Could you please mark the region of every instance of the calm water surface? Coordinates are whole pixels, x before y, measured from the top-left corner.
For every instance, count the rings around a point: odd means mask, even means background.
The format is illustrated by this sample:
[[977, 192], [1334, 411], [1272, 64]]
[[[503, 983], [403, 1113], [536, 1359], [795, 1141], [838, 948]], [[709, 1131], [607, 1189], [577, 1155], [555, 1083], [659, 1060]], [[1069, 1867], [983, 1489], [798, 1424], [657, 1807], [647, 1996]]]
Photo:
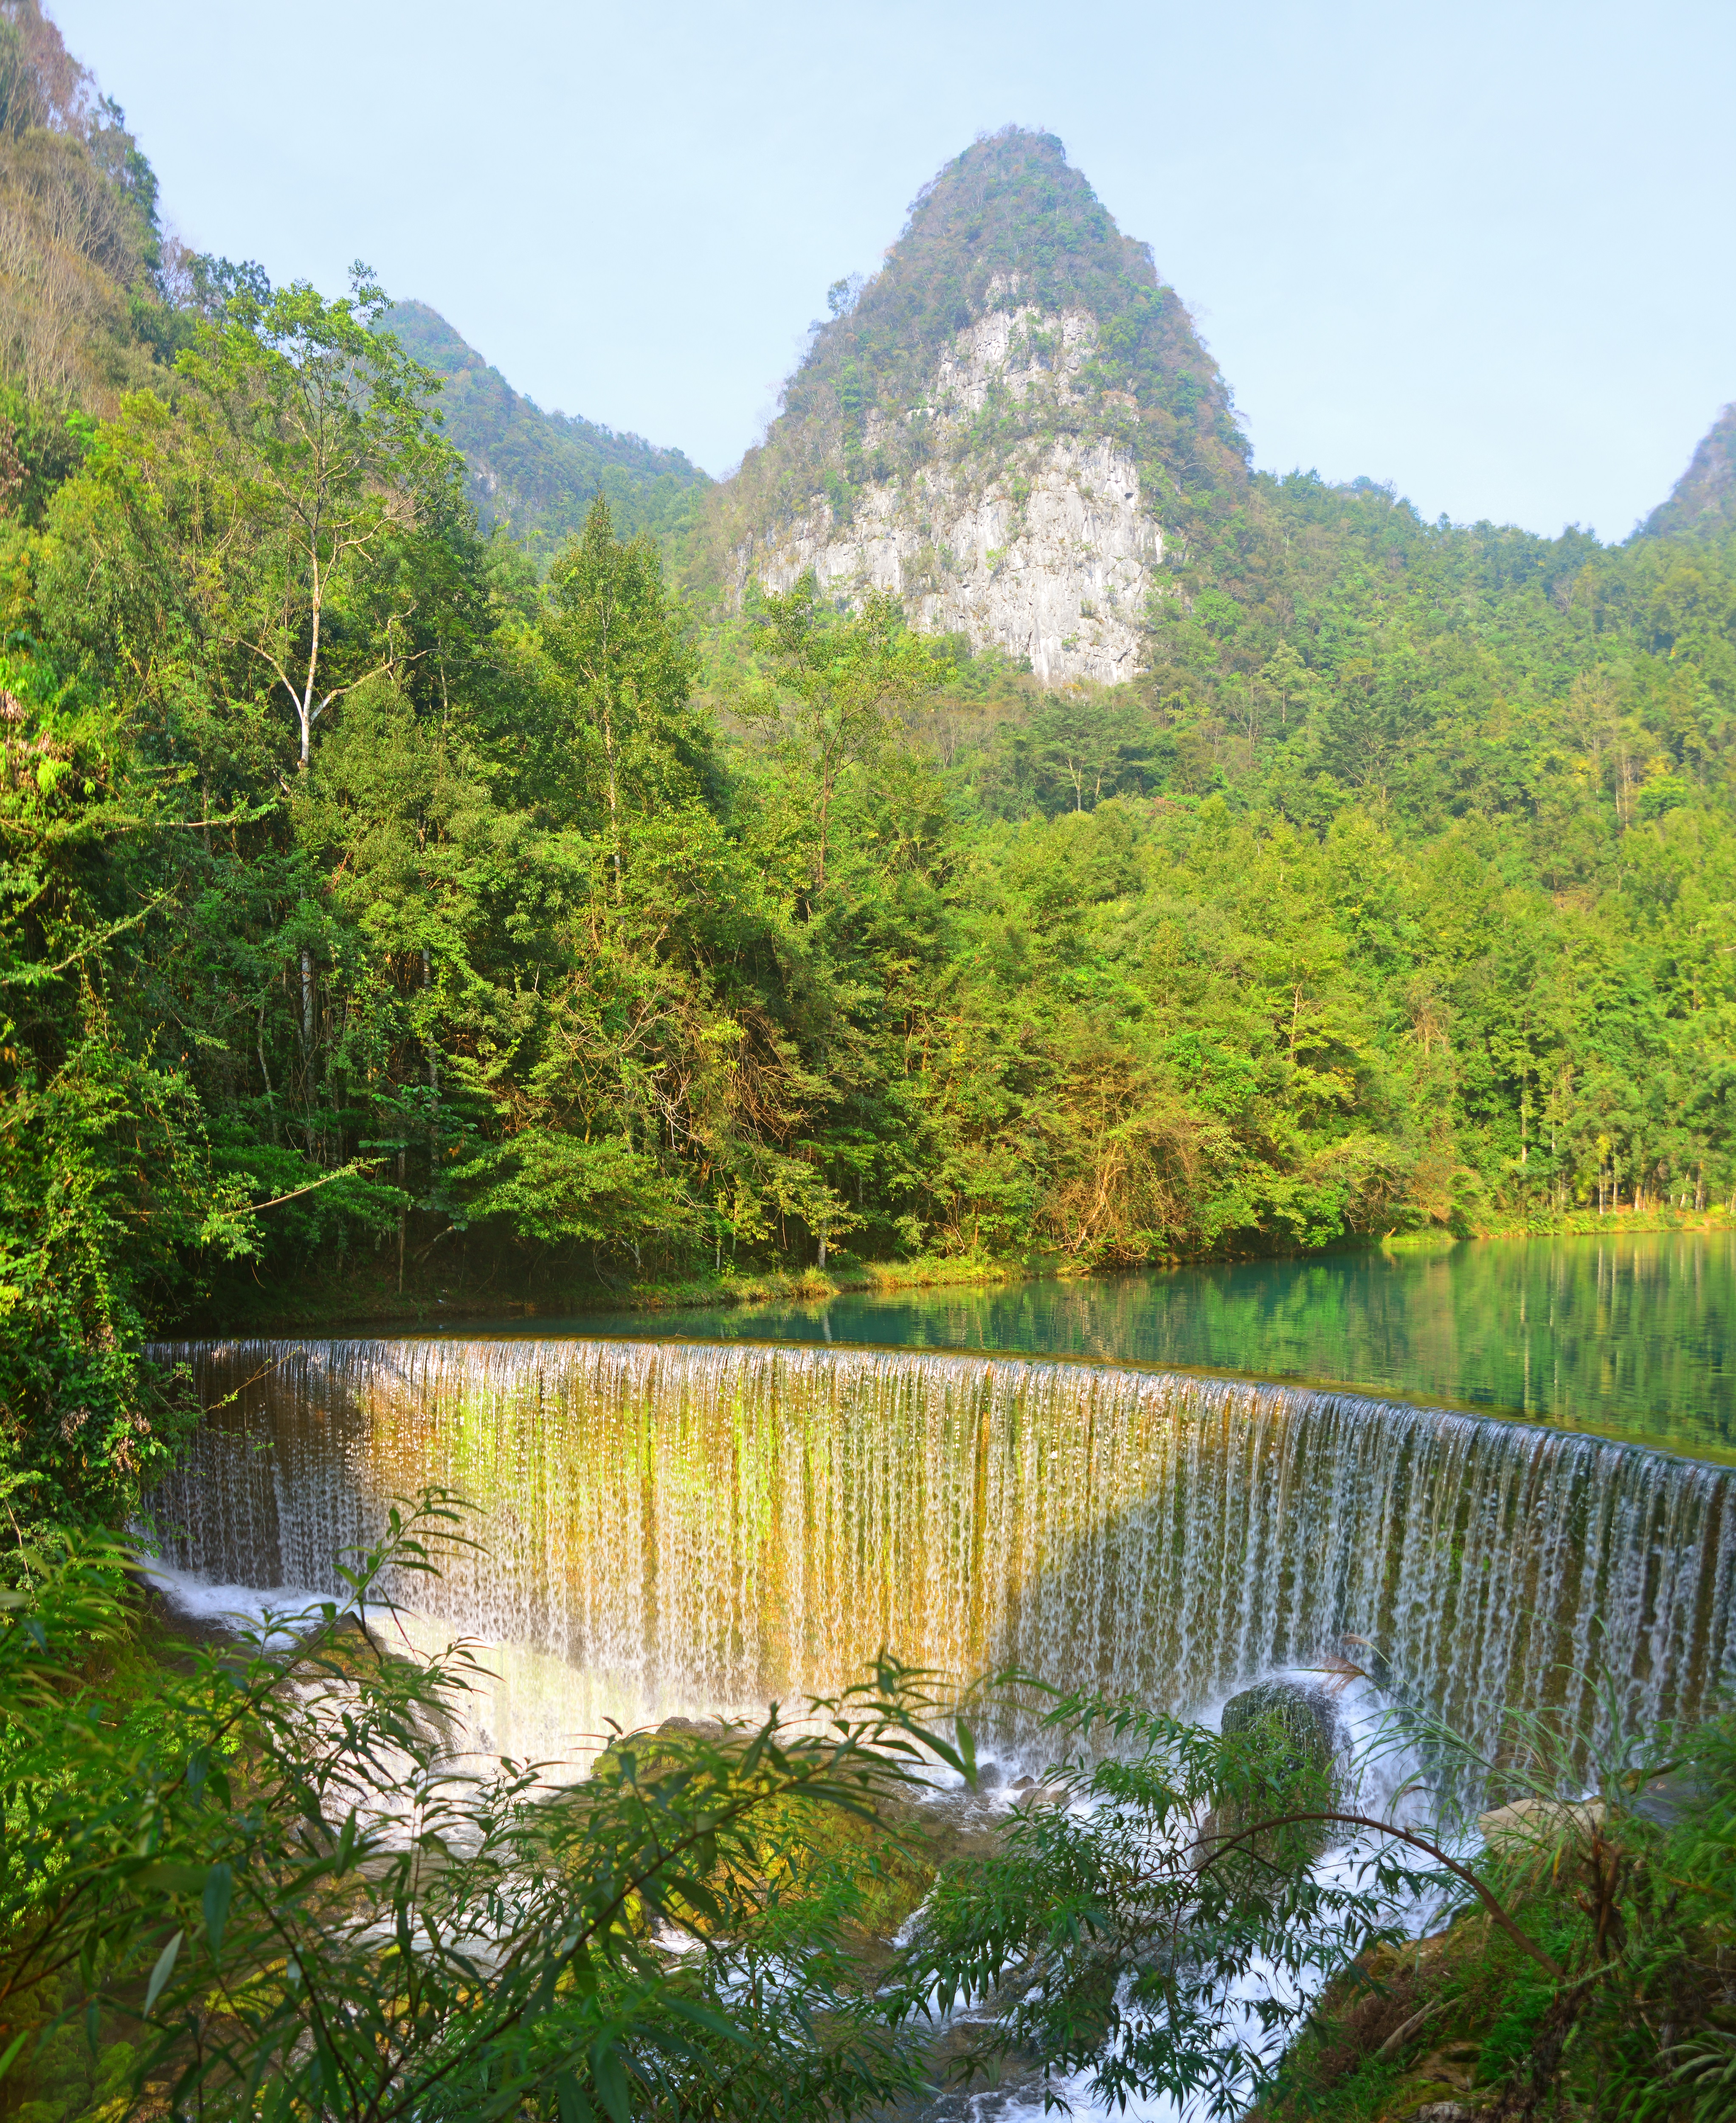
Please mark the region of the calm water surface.
[[1736, 1233], [1682, 1233], [1466, 1242], [1432, 1254], [1350, 1253], [1114, 1277], [876, 1295], [849, 1293], [818, 1304], [536, 1321], [534, 1331], [875, 1345], [1052, 1353], [1228, 1372], [1270, 1380], [1333, 1382], [1601, 1433], [1707, 1458], [1736, 1460]]

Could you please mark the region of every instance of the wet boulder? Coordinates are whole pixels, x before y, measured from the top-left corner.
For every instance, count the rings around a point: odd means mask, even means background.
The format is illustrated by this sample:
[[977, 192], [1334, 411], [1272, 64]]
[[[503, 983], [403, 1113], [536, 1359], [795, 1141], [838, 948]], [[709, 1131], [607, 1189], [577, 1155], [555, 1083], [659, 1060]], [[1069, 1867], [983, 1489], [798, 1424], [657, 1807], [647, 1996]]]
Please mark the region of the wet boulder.
[[1325, 1688], [1285, 1680], [1262, 1681], [1229, 1699], [1222, 1714], [1221, 1730], [1225, 1737], [1262, 1732], [1281, 1736], [1284, 1759], [1299, 1769], [1308, 1768], [1331, 1774], [1339, 1746], [1340, 1727], [1336, 1702]]
[[733, 1745], [737, 1750], [746, 1744], [747, 1736], [717, 1720], [698, 1720], [676, 1716], [666, 1718], [658, 1727], [615, 1734], [592, 1764], [592, 1776], [597, 1779], [620, 1780], [625, 1775], [640, 1783], [672, 1770], [688, 1769]]
[[1330, 1823], [1305, 1820], [1265, 1830], [1244, 1842], [1238, 1840], [1264, 1823], [1285, 1821], [1288, 1816], [1331, 1811], [1341, 1802], [1337, 1767], [1341, 1730], [1336, 1702], [1324, 1688], [1275, 1679], [1258, 1684], [1230, 1699], [1222, 1715], [1224, 1787], [1200, 1829], [1193, 1854], [1197, 1868], [1210, 1862], [1229, 1864], [1252, 1891], [1286, 1869], [1315, 1858], [1332, 1839]]

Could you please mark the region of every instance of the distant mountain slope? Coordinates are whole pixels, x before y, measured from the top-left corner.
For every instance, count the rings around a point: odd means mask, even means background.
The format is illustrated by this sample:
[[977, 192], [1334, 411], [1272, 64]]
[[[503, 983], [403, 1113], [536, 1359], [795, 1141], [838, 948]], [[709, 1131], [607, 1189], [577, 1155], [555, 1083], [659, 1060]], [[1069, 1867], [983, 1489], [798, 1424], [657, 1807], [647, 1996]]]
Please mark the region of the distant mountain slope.
[[1148, 247], [1124, 236], [1054, 137], [1012, 129], [974, 143], [926, 186], [884, 266], [859, 292], [840, 283], [765, 443], [709, 501], [710, 568], [726, 593], [738, 596], [751, 579], [782, 588], [809, 567], [835, 596], [884, 588], [901, 594], [918, 625], [1022, 660], [1042, 681], [1130, 678], [1167, 538], [1182, 550], [1247, 493], [1246, 448], [1225, 385], [1175, 291], [1160, 281]]
[[76, 465], [83, 447], [68, 414], [108, 417], [127, 391], [168, 386], [168, 368], [190, 337], [199, 290], [192, 286], [191, 260], [174, 244], [166, 244], [157, 211], [157, 180], [115, 103], [98, 95], [91, 73], [67, 51], [59, 31], [36, 0], [0, 0], [0, 513], [35, 520], [51, 489]]
[[1736, 527], [1736, 403], [1724, 407], [1715, 424], [1698, 445], [1686, 471], [1677, 483], [1668, 499], [1655, 509], [1642, 527], [1643, 535], [1660, 536], [1692, 534]]
[[679, 534], [709, 479], [679, 450], [662, 448], [581, 418], [546, 412], [518, 392], [433, 309], [411, 301], [394, 307], [389, 326], [409, 353], [445, 379], [441, 400], [447, 433], [466, 461], [470, 494], [484, 527], [504, 523], [543, 559], [581, 525], [596, 494], [607, 497], [619, 532], [647, 531], [662, 539]]

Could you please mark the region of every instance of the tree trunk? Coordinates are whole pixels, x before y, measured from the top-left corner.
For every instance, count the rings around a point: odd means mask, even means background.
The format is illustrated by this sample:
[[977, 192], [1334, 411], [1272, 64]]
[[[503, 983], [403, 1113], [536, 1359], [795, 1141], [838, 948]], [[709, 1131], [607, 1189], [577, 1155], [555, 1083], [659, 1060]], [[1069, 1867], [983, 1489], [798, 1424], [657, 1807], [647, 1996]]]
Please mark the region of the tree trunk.
[[264, 1035], [266, 1005], [262, 999], [258, 1013], [256, 1035], [257, 1049], [270, 1122], [271, 1139], [274, 1146], [279, 1142], [278, 1124], [274, 1090], [268, 1068]]
[[[429, 1136], [430, 1141], [431, 1187], [438, 1152], [438, 1105], [439, 1102], [438, 1048], [431, 1030], [425, 1046], [431, 1094]], [[425, 946], [422, 952], [423, 992], [431, 988], [431, 951]]]

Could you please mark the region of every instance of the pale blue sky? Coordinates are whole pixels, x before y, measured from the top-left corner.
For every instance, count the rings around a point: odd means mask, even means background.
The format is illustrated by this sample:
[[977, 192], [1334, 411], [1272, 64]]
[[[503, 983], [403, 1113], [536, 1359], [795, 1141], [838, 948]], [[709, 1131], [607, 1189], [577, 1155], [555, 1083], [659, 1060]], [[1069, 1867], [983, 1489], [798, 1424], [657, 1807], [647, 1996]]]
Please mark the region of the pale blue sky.
[[1618, 538], [1667, 491], [1736, 380], [1736, 7], [1728, 0], [1367, 5], [1362, 0], [957, 4], [645, 5], [303, 0], [293, 9], [224, 0], [48, 0], [69, 42], [123, 105], [161, 177], [166, 213], [190, 242], [337, 290], [359, 255], [396, 294], [427, 299], [537, 401], [680, 446], [714, 473], [727, 470], [763, 426], [831, 280], [874, 268], [920, 184], [977, 133], [1013, 120], [1054, 130], [1127, 232], [1149, 241], [1228, 376], [1261, 466], [1390, 479], [1429, 515], [1489, 516], [1551, 533], [1574, 520]]

